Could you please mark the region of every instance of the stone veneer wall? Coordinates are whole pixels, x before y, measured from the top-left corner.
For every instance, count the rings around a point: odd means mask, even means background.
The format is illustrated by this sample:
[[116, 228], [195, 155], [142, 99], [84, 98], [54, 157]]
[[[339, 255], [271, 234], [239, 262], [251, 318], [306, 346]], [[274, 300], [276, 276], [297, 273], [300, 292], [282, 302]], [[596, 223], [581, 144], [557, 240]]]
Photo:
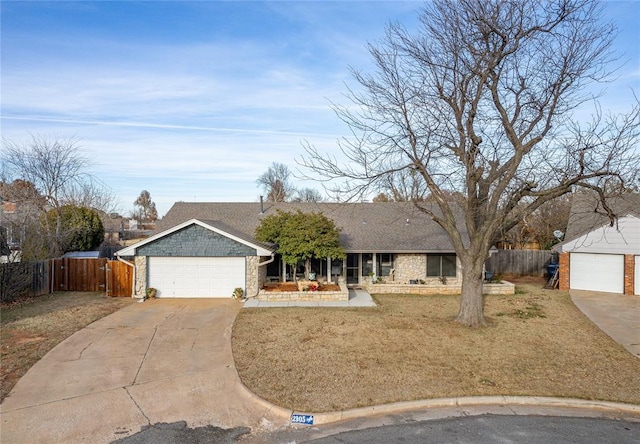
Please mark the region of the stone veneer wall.
[[[442, 285], [439, 277], [431, 277], [427, 278], [426, 274], [427, 264], [427, 254], [405, 254], [395, 254], [394, 267], [395, 270], [393, 283], [405, 284], [409, 284], [410, 280], [423, 280], [428, 285]], [[462, 284], [459, 278], [461, 275], [460, 263], [456, 259], [457, 277], [447, 277], [447, 284]]]
[[[267, 278], [267, 265], [263, 265], [258, 267], [258, 287], [256, 291], [256, 293], [265, 285]], [[261, 259], [260, 257], [260, 262], [264, 262], [272, 258], [270, 257], [262, 257]]]
[[146, 292], [147, 278], [147, 256], [134, 256], [135, 271], [134, 294], [131, 296], [137, 298], [145, 296]]
[[[461, 294], [461, 284], [453, 284], [443, 285], [439, 283], [428, 283], [426, 284], [369, 284], [364, 286], [369, 293], [376, 294], [409, 294], [426, 295]], [[490, 283], [492, 284], [485, 283], [483, 286], [483, 294], [515, 294], [515, 285], [506, 281], [502, 281], [498, 284]]]
[[259, 277], [258, 264], [260, 260], [260, 256], [246, 256], [245, 277], [245, 294], [247, 297], [257, 295], [260, 288], [259, 285]]
[[347, 286], [343, 283], [339, 283], [340, 291], [318, 291], [312, 292], [308, 291], [304, 292], [275, 292], [260, 290], [257, 299], [261, 301], [281, 302], [294, 301], [314, 302], [323, 301], [349, 301], [349, 294]]
[[409, 283], [409, 280], [420, 279], [426, 279], [426, 254], [396, 254], [394, 261], [394, 282], [403, 283]]

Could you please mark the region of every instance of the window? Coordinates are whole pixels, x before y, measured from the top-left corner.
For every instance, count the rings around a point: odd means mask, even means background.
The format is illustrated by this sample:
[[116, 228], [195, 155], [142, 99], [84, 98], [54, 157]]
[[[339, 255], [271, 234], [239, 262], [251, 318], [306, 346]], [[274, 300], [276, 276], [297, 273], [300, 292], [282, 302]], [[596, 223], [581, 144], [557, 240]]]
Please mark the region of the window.
[[438, 277], [442, 276], [449, 277], [456, 277], [456, 254], [429, 254], [427, 257], [427, 277]]
[[385, 253], [377, 253], [377, 276], [385, 277], [390, 275], [390, 272], [393, 267], [393, 254]]
[[374, 273], [373, 262], [373, 253], [363, 253], [362, 256], [362, 276], [368, 276], [373, 274]]

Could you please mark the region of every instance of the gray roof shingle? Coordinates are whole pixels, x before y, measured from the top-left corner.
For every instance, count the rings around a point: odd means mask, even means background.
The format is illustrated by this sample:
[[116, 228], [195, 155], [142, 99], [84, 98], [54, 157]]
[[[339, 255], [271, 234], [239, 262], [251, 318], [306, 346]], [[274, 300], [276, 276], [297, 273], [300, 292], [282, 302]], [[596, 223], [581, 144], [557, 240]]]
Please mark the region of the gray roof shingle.
[[[584, 192], [574, 194], [569, 220], [565, 237], [565, 242], [578, 237], [594, 229], [610, 223], [610, 220], [598, 199], [596, 193]], [[634, 193], [628, 193], [611, 197], [606, 200], [608, 205], [617, 217], [623, 217], [629, 215], [640, 217], [640, 194]]]
[[418, 210], [412, 203], [400, 202], [358, 203], [279, 203], [265, 202], [262, 215], [260, 203], [201, 203], [177, 202], [157, 225], [156, 232], [160, 232], [191, 219], [197, 219], [221, 228], [226, 227], [239, 237], [256, 242], [253, 236], [262, 219], [266, 216], [276, 214], [277, 209], [284, 211], [320, 212], [332, 220], [341, 231], [340, 237], [342, 244], [348, 252], [364, 252], [368, 251], [389, 252], [453, 252], [453, 246], [446, 232], [426, 214]]

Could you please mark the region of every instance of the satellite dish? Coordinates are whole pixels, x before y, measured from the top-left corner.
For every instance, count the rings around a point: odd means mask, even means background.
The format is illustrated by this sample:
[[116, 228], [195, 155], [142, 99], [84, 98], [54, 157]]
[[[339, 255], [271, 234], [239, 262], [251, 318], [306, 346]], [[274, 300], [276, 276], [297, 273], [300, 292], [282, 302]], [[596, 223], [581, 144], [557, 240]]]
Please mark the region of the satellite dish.
[[555, 230], [553, 233], [553, 234], [559, 241], [564, 235], [564, 233], [563, 232], [559, 230]]

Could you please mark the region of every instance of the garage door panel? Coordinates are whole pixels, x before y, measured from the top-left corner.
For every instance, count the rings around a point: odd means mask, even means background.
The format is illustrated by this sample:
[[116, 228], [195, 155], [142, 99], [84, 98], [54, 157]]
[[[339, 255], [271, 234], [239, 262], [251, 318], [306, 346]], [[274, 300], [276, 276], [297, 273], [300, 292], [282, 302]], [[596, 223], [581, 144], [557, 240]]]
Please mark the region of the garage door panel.
[[230, 297], [236, 287], [244, 288], [245, 282], [245, 261], [243, 257], [204, 258], [200, 257], [150, 257], [148, 274], [150, 287], [158, 288], [158, 297]]
[[624, 255], [599, 254], [581, 253], [572, 253], [570, 257], [570, 288], [578, 290], [586, 290], [617, 293], [624, 293]]

